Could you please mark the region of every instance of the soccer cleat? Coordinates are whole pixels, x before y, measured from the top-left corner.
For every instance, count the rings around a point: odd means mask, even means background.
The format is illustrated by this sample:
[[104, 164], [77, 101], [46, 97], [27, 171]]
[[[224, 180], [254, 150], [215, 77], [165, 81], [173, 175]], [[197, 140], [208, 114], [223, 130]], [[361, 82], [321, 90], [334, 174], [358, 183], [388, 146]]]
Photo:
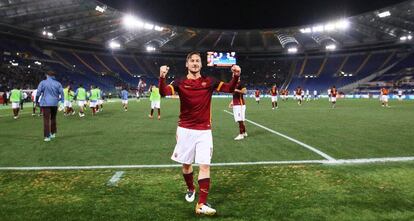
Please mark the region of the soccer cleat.
[[188, 190], [185, 196], [185, 200], [188, 202], [193, 202], [195, 198], [195, 190], [191, 191]]
[[32, 113], [32, 116], [36, 116], [36, 114], [34, 113]]
[[161, 116], [158, 116], [158, 120], [162, 119], [161, 118]]
[[244, 138], [245, 137], [249, 136], [248, 135], [247, 132], [243, 133]]
[[149, 118], [152, 119], [153, 119], [153, 116], [152, 115], [148, 115]]
[[19, 116], [15, 116], [12, 118], [17, 119], [19, 118]]
[[50, 137], [46, 137], [45, 139], [44, 137], [44, 141], [47, 142], [51, 141], [51, 138]]
[[244, 139], [244, 135], [243, 134], [239, 134], [238, 136], [233, 139], [236, 140], [240, 140]]
[[272, 107], [272, 111], [273, 110], [276, 108]]
[[76, 111], [74, 111], [70, 114], [73, 115], [77, 114], [76, 113]]
[[206, 203], [204, 204], [200, 203], [202, 204], [197, 203], [195, 210], [196, 214], [200, 214], [198, 215], [204, 214], [202, 215], [207, 215], [211, 216], [216, 214], [216, 210], [211, 207], [212, 206]]
[[50, 134], [50, 138], [52, 139], [56, 138], [56, 134]]

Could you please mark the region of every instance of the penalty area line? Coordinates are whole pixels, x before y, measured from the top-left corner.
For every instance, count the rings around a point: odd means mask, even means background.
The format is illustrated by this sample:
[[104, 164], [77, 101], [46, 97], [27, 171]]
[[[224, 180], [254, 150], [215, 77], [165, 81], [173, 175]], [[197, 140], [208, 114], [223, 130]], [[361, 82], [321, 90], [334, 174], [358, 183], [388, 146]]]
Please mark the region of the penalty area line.
[[[381, 163], [398, 162], [405, 162], [414, 161], [414, 157], [386, 157], [384, 158], [372, 158], [350, 159], [338, 159], [334, 161], [326, 160], [308, 160], [286, 161], [269, 161], [247, 162], [214, 163], [210, 165], [214, 167], [235, 166], [260, 165], [282, 165], [309, 164], [338, 165], [344, 165], [367, 164]], [[139, 169], [148, 168], [152, 169], [163, 168], [179, 168], [183, 167], [179, 164], [168, 164], [164, 165], [112, 165], [90, 166], [56, 166], [34, 167], [0, 167], [0, 171], [30, 171], [53, 170], [84, 170], [107, 169]], [[123, 174], [119, 175], [119, 179]], [[117, 172], [123, 172], [122, 170]]]
[[[293, 138], [276, 131], [266, 127], [253, 121], [246, 119], [244, 119], [248, 122], [267, 131], [282, 137], [291, 141], [313, 152], [317, 154], [330, 161], [336, 161], [336, 159], [321, 151], [317, 149], [316, 148], [304, 143]], [[234, 114], [226, 110], [223, 111], [231, 115], [233, 115]]]

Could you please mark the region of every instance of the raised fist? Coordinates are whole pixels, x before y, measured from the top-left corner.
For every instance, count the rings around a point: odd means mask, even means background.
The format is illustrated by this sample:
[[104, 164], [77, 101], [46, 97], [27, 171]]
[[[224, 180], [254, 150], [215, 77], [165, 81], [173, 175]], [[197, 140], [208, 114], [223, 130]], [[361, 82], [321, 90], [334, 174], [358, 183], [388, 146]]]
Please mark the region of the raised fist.
[[161, 66], [160, 69], [160, 76], [161, 78], [165, 78], [165, 77], [167, 74], [169, 70], [169, 67], [165, 65], [163, 66]]
[[233, 65], [231, 68], [231, 70], [234, 76], [240, 76], [241, 70], [240, 66], [236, 65]]

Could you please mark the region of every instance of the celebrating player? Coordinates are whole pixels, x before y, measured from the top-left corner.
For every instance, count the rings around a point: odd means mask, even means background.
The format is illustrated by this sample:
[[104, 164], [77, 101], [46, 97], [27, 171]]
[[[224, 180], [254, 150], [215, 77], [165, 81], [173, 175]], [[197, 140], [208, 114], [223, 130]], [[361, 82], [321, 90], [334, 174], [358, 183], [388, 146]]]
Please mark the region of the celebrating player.
[[278, 104], [277, 103], [278, 99], [277, 94], [278, 96], [278, 89], [276, 85], [273, 85], [270, 91], [272, 106], [272, 110], [275, 110], [273, 109], [278, 108]]
[[381, 88], [380, 95], [380, 100], [382, 104], [382, 107], [389, 107], [388, 102], [388, 96], [389, 92], [387, 88], [386, 90], [385, 86], [384, 88]]
[[244, 122], [245, 120], [245, 113], [246, 107], [243, 95], [246, 94], [247, 90], [245, 86], [240, 83], [240, 78], [238, 82], [238, 83], [235, 90], [234, 90], [232, 102], [233, 112], [234, 118], [237, 123], [238, 121], [239, 127], [239, 134], [238, 136], [233, 139], [235, 140], [241, 140], [248, 136], [247, 135], [247, 134]]
[[295, 91], [295, 95], [298, 102], [298, 105], [302, 105], [303, 97], [302, 98], [303, 91], [301, 87], [299, 86], [298, 86]]
[[232, 93], [235, 88], [239, 78], [241, 70], [239, 66], [233, 65], [231, 69], [233, 73], [233, 77], [230, 83], [220, 82], [211, 77], [202, 76], [200, 71], [202, 66], [201, 55], [196, 52], [190, 52], [186, 59], [187, 74], [184, 78], [176, 80], [171, 85], [166, 85], [166, 76], [170, 67], [166, 66], [160, 67], [160, 78], [159, 83], [160, 93], [162, 96], [171, 95], [176, 91], [178, 92], [180, 101], [180, 113], [176, 136], [177, 142], [173, 153], [171, 159], [182, 164], [183, 175], [188, 189], [185, 199], [190, 202], [194, 201], [195, 193], [195, 188], [193, 182], [193, 172], [192, 163], [194, 162], [200, 165], [198, 178], [199, 190], [199, 199], [195, 209], [196, 214], [214, 215], [217, 212], [207, 202], [210, 184], [210, 165], [213, 148], [210, 113], [212, 95], [214, 91]]
[[255, 99], [258, 104], [259, 104], [260, 100], [260, 90], [256, 89], [255, 94]]

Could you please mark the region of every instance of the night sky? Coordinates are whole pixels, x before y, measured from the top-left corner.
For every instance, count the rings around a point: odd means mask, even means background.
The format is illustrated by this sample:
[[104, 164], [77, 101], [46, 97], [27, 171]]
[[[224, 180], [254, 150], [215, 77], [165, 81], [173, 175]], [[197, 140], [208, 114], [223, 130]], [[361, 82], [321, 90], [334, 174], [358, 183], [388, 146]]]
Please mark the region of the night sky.
[[142, 19], [165, 24], [203, 28], [230, 29], [249, 29], [278, 28], [319, 23], [359, 14], [402, 2], [404, 0], [326, 0], [310, 1], [288, 0], [282, 1], [272, 0], [241, 0], [237, 1], [225, 0], [210, 0], [206, 1], [196, 0], [101, 0], [99, 1], [124, 12], [132, 12]]

